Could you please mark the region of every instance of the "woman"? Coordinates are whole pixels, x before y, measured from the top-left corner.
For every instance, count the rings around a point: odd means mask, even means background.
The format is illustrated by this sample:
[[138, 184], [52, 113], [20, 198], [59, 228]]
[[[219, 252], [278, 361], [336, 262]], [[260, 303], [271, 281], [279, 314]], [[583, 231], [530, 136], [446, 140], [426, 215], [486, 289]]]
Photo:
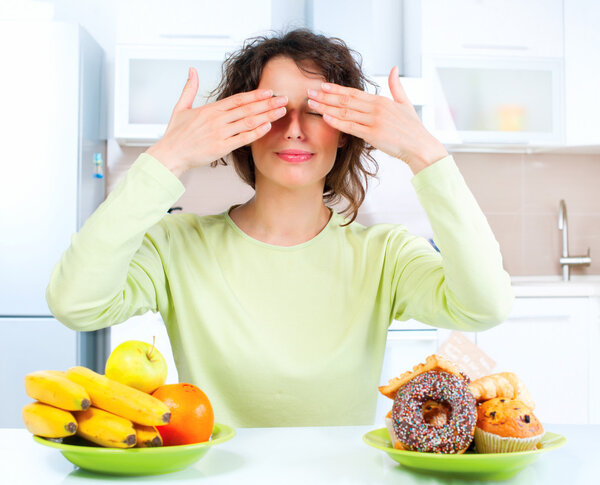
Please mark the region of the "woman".
[[[74, 330], [93, 330], [116, 324], [149, 310], [160, 311], [167, 328], [181, 382], [193, 382], [205, 391], [213, 403], [217, 420], [237, 426], [268, 426], [372, 424], [388, 327], [392, 320], [414, 318], [434, 326], [479, 331], [501, 322], [511, 308], [512, 292], [494, 236], [454, 163], [441, 144], [424, 129], [400, 85], [396, 68], [390, 72], [389, 83], [394, 100], [364, 92], [363, 74], [344, 43], [301, 29], [273, 39], [257, 38], [226, 62], [217, 101], [192, 109], [198, 86], [197, 74], [193, 69], [162, 139], [138, 158], [122, 181], [84, 225], [54, 270], [47, 292], [48, 305], [59, 320]], [[353, 221], [365, 191], [360, 182], [368, 173], [360, 157], [375, 147], [408, 164], [414, 173], [413, 184], [431, 222], [441, 255], [424, 239], [409, 234], [404, 226], [380, 223], [367, 228]], [[239, 175], [255, 188], [255, 197], [220, 214], [200, 217], [193, 214], [164, 215], [185, 190], [178, 177], [190, 167], [207, 165], [231, 153]], [[349, 200], [350, 221], [325, 205], [341, 195]]]

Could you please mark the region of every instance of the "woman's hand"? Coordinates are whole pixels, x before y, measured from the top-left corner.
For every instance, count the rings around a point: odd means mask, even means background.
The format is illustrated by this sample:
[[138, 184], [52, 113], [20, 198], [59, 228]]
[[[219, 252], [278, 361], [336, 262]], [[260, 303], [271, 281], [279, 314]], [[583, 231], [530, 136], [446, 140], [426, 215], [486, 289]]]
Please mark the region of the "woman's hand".
[[285, 115], [288, 99], [284, 96], [273, 97], [272, 90], [256, 90], [237, 94], [215, 102], [209, 103], [197, 108], [191, 108], [198, 89], [199, 83], [196, 69], [190, 68], [190, 75], [179, 100], [174, 108], [164, 136], [155, 144], [145, 151], [156, 158], [178, 176], [190, 168], [207, 165], [240, 147], [249, 144], [266, 134], [271, 129], [271, 123]]
[[309, 106], [324, 115], [324, 120], [333, 127], [341, 131], [361, 138], [371, 145], [393, 157], [398, 158], [406, 162], [415, 174], [424, 168], [448, 155], [443, 145], [426, 130], [402, 88], [396, 66], [390, 72], [388, 81], [393, 100], [385, 97], [367, 93], [360, 90], [331, 83], [324, 83], [321, 91], [308, 91]]

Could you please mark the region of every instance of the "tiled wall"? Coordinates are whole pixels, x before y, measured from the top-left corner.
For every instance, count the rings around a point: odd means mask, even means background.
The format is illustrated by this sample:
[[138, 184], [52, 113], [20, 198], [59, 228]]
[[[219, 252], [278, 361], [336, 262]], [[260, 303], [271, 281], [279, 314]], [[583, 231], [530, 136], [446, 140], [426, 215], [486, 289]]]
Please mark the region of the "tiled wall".
[[583, 255], [590, 247], [592, 263], [589, 267], [574, 267], [571, 274], [600, 274], [600, 155], [556, 154], [461, 154], [455, 155], [458, 166], [487, 217], [500, 245], [507, 271], [513, 275], [554, 275], [562, 273], [558, 260], [562, 249], [562, 235], [558, 228], [558, 211], [560, 199], [564, 199], [567, 207], [568, 221], [569, 255]]
[[[486, 215], [500, 245], [506, 270], [512, 275], [559, 275], [561, 271], [558, 259], [561, 253], [561, 234], [557, 226], [559, 199], [565, 199], [568, 211], [569, 251], [571, 255], [582, 255], [591, 247], [592, 266], [573, 268], [572, 274], [600, 274], [600, 155], [562, 154], [493, 154], [455, 153], [455, 159], [468, 184]], [[410, 182], [412, 174], [406, 165], [382, 154], [378, 154], [379, 171], [378, 180], [372, 180], [357, 220], [366, 225], [380, 222], [403, 223], [413, 232], [428, 237], [432, 236], [431, 229]], [[192, 170], [183, 175], [182, 180], [187, 190], [177, 203], [187, 212], [202, 214], [218, 213], [227, 209], [232, 204], [245, 202], [254, 192], [239, 180], [232, 167], [219, 167], [215, 169], [207, 167]], [[112, 143], [109, 147], [108, 191], [112, 189], [143, 148], [122, 148]]]

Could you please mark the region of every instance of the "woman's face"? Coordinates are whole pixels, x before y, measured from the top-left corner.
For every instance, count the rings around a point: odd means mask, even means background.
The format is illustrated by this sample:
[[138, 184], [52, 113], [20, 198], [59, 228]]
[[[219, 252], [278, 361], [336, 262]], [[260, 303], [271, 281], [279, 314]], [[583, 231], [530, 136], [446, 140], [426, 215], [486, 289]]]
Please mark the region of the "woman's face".
[[[264, 67], [258, 89], [273, 89], [274, 95], [284, 95], [288, 97], [287, 111], [285, 115], [272, 123], [271, 131], [250, 145], [255, 165], [256, 187], [269, 182], [288, 188], [317, 187], [322, 191], [326, 176], [334, 165], [337, 148], [341, 146], [342, 134], [327, 124], [322, 117], [308, 106], [307, 88], [321, 90], [321, 83], [325, 80], [323, 76], [309, 75], [300, 70], [292, 59], [285, 57], [276, 57], [269, 60]], [[312, 156], [305, 160], [286, 160], [283, 151], [290, 150], [309, 152]], [[309, 70], [317, 72], [316, 66], [308, 64]]]

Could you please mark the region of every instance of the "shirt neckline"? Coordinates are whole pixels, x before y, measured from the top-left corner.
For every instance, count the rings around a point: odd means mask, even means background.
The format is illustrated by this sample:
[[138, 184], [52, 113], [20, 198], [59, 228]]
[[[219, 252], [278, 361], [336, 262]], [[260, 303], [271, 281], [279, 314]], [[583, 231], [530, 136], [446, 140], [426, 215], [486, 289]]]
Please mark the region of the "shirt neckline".
[[324, 228], [316, 235], [312, 239], [296, 245], [290, 246], [282, 246], [270, 244], [251, 237], [239, 228], [232, 219], [229, 214], [232, 209], [241, 205], [242, 204], [236, 204], [229, 207], [226, 211], [222, 213], [226, 221], [237, 234], [246, 240], [256, 245], [270, 249], [284, 251], [290, 251], [304, 248], [313, 244], [324, 237], [334, 223], [334, 220], [337, 220], [337, 213], [332, 209], [328, 207], [328, 208], [331, 213], [330, 219]]

